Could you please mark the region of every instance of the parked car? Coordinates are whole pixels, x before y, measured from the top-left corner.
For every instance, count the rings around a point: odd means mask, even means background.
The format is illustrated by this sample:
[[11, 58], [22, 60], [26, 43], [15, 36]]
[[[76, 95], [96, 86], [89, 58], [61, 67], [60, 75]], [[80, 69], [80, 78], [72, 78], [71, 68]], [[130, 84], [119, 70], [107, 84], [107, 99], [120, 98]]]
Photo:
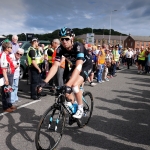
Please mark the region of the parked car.
[[[31, 45], [32, 44], [28, 41], [19, 41], [20, 48], [24, 49], [24, 54], [21, 58], [20, 69], [20, 79], [22, 79], [27, 72], [26, 58], [27, 56], [28, 49]], [[39, 41], [39, 44], [44, 44], [45, 46], [50, 44], [50, 41]]]

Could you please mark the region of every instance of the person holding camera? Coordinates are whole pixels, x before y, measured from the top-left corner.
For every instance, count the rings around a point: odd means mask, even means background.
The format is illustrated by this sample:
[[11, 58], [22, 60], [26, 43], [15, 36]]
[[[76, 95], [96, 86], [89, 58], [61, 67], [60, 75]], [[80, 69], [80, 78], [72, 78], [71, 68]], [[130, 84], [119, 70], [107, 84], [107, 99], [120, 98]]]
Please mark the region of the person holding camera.
[[10, 97], [11, 100], [12, 105], [13, 104], [18, 101], [18, 95], [17, 97], [18, 89], [19, 82], [20, 70], [20, 59], [23, 55], [24, 54], [24, 50], [21, 48], [20, 48], [15, 52], [17, 53], [10, 54], [10, 56], [12, 59], [15, 69], [13, 80], [13, 84], [12, 85], [13, 91], [11, 93], [11, 99]]
[[4, 83], [1, 84], [1, 91], [2, 107], [4, 112], [12, 112], [16, 110], [17, 109], [16, 107], [12, 105], [10, 98], [11, 97], [10, 94], [12, 92], [12, 88], [11, 88], [13, 81], [13, 79], [15, 68], [13, 64], [12, 60], [10, 56], [10, 53], [12, 53], [12, 46], [11, 42], [7, 39], [3, 41], [2, 46], [2, 53], [0, 53], [0, 79], [3, 80]]

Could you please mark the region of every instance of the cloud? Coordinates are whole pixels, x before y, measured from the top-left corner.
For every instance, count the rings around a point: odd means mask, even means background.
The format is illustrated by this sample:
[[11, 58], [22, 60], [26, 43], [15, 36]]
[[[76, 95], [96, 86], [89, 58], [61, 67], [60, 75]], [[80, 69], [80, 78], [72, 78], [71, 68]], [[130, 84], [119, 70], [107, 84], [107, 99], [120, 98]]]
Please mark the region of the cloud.
[[[83, 0], [85, 1], [77, 0], [57, 0], [53, 1], [47, 0], [14, 0], [16, 1], [8, 0], [1, 0], [0, 10], [1, 10], [0, 16], [1, 20], [0, 35], [5, 34], [14, 34], [30, 32], [37, 33], [48, 33], [65, 26], [72, 28], [79, 28], [92, 27], [97, 29], [102, 28], [110, 29], [110, 19], [111, 21], [111, 27], [115, 30], [126, 34], [130, 33], [133, 35], [149, 35], [146, 27], [150, 25], [149, 18], [150, 20], [150, 10], [149, 8], [150, 4], [150, 0], [134, 0], [126, 1], [126, 3], [122, 0], [117, 0], [113, 1], [107, 0]], [[114, 13], [113, 10], [118, 10]]]

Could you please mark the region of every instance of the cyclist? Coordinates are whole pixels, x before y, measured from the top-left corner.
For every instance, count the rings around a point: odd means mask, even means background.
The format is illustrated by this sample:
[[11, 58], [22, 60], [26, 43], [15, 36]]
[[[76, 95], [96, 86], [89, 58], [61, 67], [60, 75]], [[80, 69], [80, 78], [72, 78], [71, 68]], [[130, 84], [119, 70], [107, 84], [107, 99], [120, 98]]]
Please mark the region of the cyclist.
[[[57, 49], [56, 54], [55, 61], [51, 68], [50, 69], [48, 74], [46, 78], [40, 85], [42, 87], [47, 83], [48, 83], [51, 78], [55, 75], [60, 64], [60, 63], [62, 56], [63, 56], [69, 60], [73, 64], [72, 68], [69, 72], [68, 74], [71, 73], [71, 77], [69, 79], [66, 83], [64, 87], [65, 87], [66, 97], [67, 95], [68, 99], [72, 100], [72, 104], [74, 98], [72, 92], [73, 91], [75, 95], [76, 99], [78, 103], [78, 108], [77, 112], [73, 115], [74, 118], [78, 118], [79, 119], [82, 117], [83, 113], [82, 93], [80, 90], [80, 85], [85, 81], [92, 70], [92, 61], [91, 56], [90, 58], [88, 52], [84, 47], [84, 45], [78, 42], [73, 42], [75, 35], [72, 29], [65, 27], [60, 29], [59, 34], [61, 42], [61, 44]], [[39, 90], [40, 93], [41, 89], [41, 87]]]

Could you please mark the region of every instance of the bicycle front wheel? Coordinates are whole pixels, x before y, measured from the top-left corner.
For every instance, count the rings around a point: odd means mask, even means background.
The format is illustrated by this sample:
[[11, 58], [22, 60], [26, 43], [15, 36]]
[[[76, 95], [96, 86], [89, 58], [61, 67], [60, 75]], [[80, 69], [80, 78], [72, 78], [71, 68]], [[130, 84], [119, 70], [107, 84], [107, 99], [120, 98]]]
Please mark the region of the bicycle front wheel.
[[58, 107], [57, 104], [55, 104], [49, 108], [43, 115], [39, 123], [36, 134], [35, 138], [35, 142], [37, 150], [53, 150], [59, 143], [62, 137], [63, 132], [65, 125], [65, 112], [63, 108], [64, 107]]
[[81, 119], [79, 121], [81, 122], [77, 125], [80, 127], [83, 127], [89, 123], [87, 122], [89, 122], [93, 111], [93, 107], [94, 103], [92, 94], [90, 94], [92, 93], [87, 91], [85, 92], [84, 92], [82, 97], [83, 103], [83, 109], [84, 113]]

